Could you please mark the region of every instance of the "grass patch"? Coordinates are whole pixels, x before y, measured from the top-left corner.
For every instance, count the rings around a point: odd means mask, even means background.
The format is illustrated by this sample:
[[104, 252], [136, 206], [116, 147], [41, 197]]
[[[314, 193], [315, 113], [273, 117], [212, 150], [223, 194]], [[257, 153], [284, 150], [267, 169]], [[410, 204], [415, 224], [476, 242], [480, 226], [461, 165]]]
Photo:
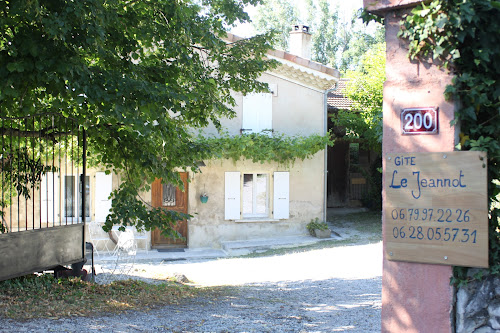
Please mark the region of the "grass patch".
[[57, 319], [63, 317], [73, 317], [88, 316], [106, 313], [116, 313], [128, 310], [148, 310], [159, 305], [178, 304], [184, 300], [198, 296], [203, 289], [188, 286], [169, 281], [159, 284], [149, 284], [145, 282], [132, 280], [116, 281], [108, 285], [101, 285], [83, 281], [79, 278], [61, 279], [56, 279], [50, 274], [30, 275], [0, 282], [0, 317], [21, 320], [36, 318], [44, 318]]

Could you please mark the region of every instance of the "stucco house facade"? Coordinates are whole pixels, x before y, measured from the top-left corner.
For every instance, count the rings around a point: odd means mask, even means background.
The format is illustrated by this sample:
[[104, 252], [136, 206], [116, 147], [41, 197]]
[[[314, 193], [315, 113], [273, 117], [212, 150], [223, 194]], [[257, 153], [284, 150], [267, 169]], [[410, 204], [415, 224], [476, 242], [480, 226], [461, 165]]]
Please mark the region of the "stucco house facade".
[[[259, 239], [307, 234], [306, 224], [316, 218], [322, 220], [326, 218], [326, 154], [324, 150], [315, 154], [311, 159], [299, 160], [290, 166], [283, 166], [276, 163], [254, 163], [250, 161], [215, 160], [205, 161], [200, 173], [189, 175], [188, 213], [195, 216], [187, 222], [187, 241], [185, 245], [190, 248], [217, 248], [223, 246], [224, 242], [251, 239]], [[268, 83], [272, 92], [246, 95], [235, 94], [237, 105], [235, 109], [236, 117], [232, 119], [222, 119], [221, 124], [230, 135], [242, 135], [272, 130], [272, 133], [307, 136], [315, 134], [325, 135], [327, 131], [327, 115], [326, 92], [339, 80], [339, 73], [335, 69], [310, 61], [310, 35], [307, 27], [297, 25], [291, 35], [291, 53], [276, 50], [269, 52], [268, 57], [281, 63], [277, 68], [262, 75], [260, 81]], [[201, 202], [200, 195], [205, 193], [209, 196], [206, 203]], [[229, 34], [228, 41], [234, 42], [238, 37]], [[205, 133], [214, 134], [216, 129], [208, 128]], [[152, 247], [158, 246], [153, 240]]]
[[[307, 234], [306, 225], [313, 219], [326, 220], [326, 188], [327, 174], [326, 151], [322, 150], [309, 159], [296, 161], [288, 167], [274, 163], [256, 163], [246, 160], [203, 160], [200, 173], [180, 172], [185, 185], [185, 191], [156, 180], [151, 191], [141, 197], [153, 206], [181, 211], [194, 216], [189, 220], [179, 224], [178, 230], [186, 240], [173, 240], [164, 238], [157, 230], [137, 235], [139, 248], [146, 249], [177, 248], [222, 248], [225, 242], [253, 239], [274, 238]], [[244, 95], [237, 93], [233, 94], [237, 103], [234, 109], [236, 117], [229, 119], [221, 119], [221, 123], [226, 132], [231, 135], [265, 132], [271, 135], [282, 133], [288, 136], [326, 135], [328, 128], [327, 105], [327, 91], [333, 87], [339, 79], [339, 71], [310, 60], [310, 35], [307, 27], [298, 24], [291, 33], [291, 53], [273, 50], [268, 53], [268, 57], [280, 63], [278, 67], [263, 74], [259, 80], [269, 84], [271, 92]], [[103, 224], [111, 204], [107, 197], [112, 189], [118, 186], [120, 177], [116, 175], [107, 175], [97, 170], [89, 170], [90, 227], [94, 228], [91, 236], [98, 250], [113, 246], [108, 235], [101, 230], [96, 232], [95, 227]], [[217, 135], [216, 127], [210, 126], [202, 131], [207, 135]], [[239, 37], [229, 34], [227, 38], [228, 42], [235, 42]], [[209, 197], [205, 203], [199, 198], [204, 193]]]

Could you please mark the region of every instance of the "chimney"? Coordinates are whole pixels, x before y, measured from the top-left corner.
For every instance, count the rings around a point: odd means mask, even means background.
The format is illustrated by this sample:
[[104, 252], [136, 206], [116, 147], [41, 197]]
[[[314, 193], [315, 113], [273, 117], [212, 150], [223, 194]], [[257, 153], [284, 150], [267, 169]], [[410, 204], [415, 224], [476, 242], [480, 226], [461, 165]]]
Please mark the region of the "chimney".
[[296, 55], [309, 60], [311, 59], [311, 40], [312, 36], [309, 32], [309, 26], [299, 24], [292, 26], [292, 30], [290, 33], [290, 41], [289, 45], [291, 54]]

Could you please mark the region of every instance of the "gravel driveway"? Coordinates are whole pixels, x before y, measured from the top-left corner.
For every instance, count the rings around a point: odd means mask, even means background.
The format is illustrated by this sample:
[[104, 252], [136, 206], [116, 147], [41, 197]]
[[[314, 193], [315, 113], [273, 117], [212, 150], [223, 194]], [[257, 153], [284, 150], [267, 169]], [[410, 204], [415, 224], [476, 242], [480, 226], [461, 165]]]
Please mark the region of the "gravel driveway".
[[0, 320], [0, 332], [365, 332], [380, 332], [382, 253], [382, 243], [362, 245], [353, 245], [315, 250], [278, 256], [251, 258], [236, 258], [201, 261], [150, 263], [137, 264], [135, 274], [147, 278], [160, 278], [177, 274], [182, 274], [195, 284], [205, 286], [226, 286], [222, 294], [215, 300], [209, 296], [195, 298], [177, 306], [167, 306], [144, 312], [126, 312], [119, 315], [84, 318], [70, 318], [55, 320], [42, 319], [19, 323], [9, 320]]

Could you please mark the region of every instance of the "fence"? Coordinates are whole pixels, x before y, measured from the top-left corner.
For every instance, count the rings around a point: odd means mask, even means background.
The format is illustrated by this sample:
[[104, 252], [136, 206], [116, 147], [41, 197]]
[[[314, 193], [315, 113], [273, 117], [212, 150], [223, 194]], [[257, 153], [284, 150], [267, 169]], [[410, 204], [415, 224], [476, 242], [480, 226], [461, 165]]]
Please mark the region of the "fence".
[[53, 267], [82, 261], [84, 254], [84, 230], [85, 220], [89, 213], [89, 188], [86, 173], [86, 139], [85, 132], [78, 124], [76, 120], [54, 113], [46, 113], [17, 118], [7, 117], [0, 117], [1, 148], [0, 153], [0, 215], [1, 219], [0, 228], [0, 280], [9, 278]]

